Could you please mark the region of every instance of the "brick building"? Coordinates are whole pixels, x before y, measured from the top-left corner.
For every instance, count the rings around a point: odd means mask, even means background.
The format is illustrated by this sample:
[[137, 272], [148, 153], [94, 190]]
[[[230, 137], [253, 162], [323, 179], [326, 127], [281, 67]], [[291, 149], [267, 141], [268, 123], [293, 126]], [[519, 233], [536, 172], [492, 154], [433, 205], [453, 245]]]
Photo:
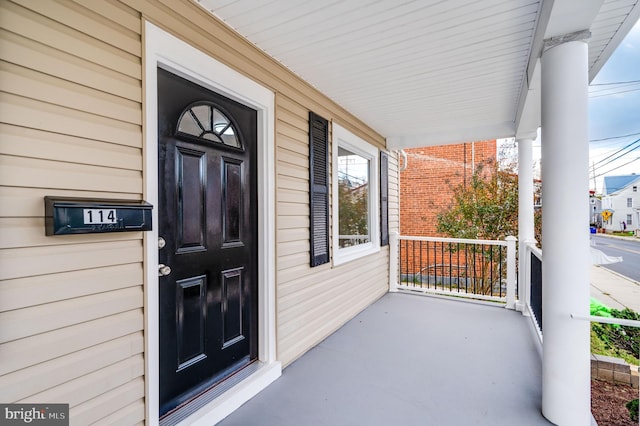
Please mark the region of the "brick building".
[[407, 157], [406, 169], [400, 173], [400, 234], [411, 236], [442, 236], [436, 232], [437, 224], [437, 214], [450, 206], [452, 189], [464, 182], [469, 182], [474, 171], [479, 165], [495, 160], [497, 155], [496, 140], [409, 149], [405, 150]]

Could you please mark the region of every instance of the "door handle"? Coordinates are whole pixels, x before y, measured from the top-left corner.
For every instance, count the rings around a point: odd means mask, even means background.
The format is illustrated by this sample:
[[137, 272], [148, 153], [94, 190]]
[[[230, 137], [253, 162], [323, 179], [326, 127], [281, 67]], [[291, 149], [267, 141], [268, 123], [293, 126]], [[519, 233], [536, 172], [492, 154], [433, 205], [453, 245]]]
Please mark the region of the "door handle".
[[168, 265], [160, 264], [158, 266], [158, 276], [166, 276], [170, 274], [171, 273], [171, 269]]

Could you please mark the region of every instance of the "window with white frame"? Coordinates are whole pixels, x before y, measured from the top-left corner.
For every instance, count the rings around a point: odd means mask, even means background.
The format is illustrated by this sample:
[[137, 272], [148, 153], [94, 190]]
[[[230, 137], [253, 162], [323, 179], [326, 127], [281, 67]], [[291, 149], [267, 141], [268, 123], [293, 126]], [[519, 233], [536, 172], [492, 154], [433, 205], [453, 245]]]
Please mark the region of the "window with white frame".
[[379, 218], [378, 149], [339, 125], [333, 123], [332, 130], [332, 193], [333, 225], [332, 229], [333, 239], [333, 258], [334, 264], [339, 264], [379, 251]]
[[633, 186], [632, 188], [632, 192], [637, 192], [637, 186]]
[[632, 216], [631, 214], [627, 214], [626, 224], [628, 225], [632, 225]]
[[627, 197], [627, 207], [629, 208], [633, 207], [633, 199], [629, 197], [628, 199]]

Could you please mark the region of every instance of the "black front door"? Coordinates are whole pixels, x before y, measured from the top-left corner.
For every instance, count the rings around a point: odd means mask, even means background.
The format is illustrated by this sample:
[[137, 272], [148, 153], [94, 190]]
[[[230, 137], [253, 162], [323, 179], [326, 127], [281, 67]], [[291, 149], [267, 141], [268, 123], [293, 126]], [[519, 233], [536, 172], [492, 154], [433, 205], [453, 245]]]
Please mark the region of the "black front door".
[[160, 364], [160, 416], [168, 413], [257, 359], [257, 230], [256, 155], [257, 115], [254, 110], [164, 70], [158, 69], [159, 234]]

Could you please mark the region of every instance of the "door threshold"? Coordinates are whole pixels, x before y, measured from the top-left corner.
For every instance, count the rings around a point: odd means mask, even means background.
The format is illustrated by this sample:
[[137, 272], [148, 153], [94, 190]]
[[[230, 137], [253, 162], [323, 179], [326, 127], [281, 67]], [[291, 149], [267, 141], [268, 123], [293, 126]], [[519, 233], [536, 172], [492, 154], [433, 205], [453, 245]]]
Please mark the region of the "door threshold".
[[209, 426], [219, 422], [266, 387], [281, 375], [281, 362], [274, 362], [267, 364], [258, 361], [247, 366], [219, 384], [206, 391], [179, 409], [160, 419], [159, 426], [188, 425], [205, 425]]

